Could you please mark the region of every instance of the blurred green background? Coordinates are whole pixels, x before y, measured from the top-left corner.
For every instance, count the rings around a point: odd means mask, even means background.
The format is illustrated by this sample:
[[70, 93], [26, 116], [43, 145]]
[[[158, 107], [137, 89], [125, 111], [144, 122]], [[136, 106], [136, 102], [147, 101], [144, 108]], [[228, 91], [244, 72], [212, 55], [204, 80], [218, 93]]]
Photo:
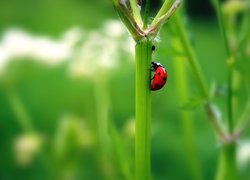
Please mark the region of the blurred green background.
[[[113, 8], [111, 1], [97, 0], [56, 0], [52, 1], [46, 0], [0, 0], [0, 179], [116, 179], [133, 179], [134, 171], [134, 140], [135, 100], [134, 91], [135, 85], [134, 78], [133, 43]], [[194, 116], [188, 123], [181, 120], [180, 114], [183, 104], [179, 104], [174, 63], [177, 56], [171, 48], [170, 34], [171, 20], [161, 31], [160, 38], [154, 57], [158, 61], [164, 64], [169, 74], [167, 86], [160, 91], [152, 92], [152, 179], [200, 179], [213, 179], [217, 168], [219, 146], [202, 107], [195, 108], [191, 112]], [[188, 16], [185, 17], [190, 40], [194, 46], [207, 79], [224, 87], [226, 82], [225, 55], [223, 44], [214, 12], [209, 1], [200, 1], [190, 0], [185, 3]], [[248, 141], [244, 141], [245, 148], [241, 172], [247, 180], [250, 176], [250, 146]], [[191, 127], [191, 142], [185, 145], [185, 124]], [[216, 100], [223, 110], [222, 115], [225, 116], [226, 96], [220, 96]], [[152, 6], [152, 13], [160, 6], [160, 1], [156, 1]], [[194, 81], [190, 80], [191, 91], [196, 92]], [[194, 148], [192, 152], [186, 150], [190, 143]], [[243, 139], [249, 138], [249, 131], [244, 134]], [[188, 68], [188, 78], [192, 79], [192, 74]]]

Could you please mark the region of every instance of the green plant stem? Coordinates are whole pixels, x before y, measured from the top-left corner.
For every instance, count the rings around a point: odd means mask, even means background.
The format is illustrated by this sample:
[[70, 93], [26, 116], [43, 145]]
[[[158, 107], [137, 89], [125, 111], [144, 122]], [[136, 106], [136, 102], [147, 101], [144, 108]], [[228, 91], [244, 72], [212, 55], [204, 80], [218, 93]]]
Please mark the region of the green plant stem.
[[149, 12], [150, 6], [150, 0], [146, 0], [145, 8], [143, 20], [143, 29], [147, 29], [148, 21]]
[[151, 112], [150, 79], [150, 69], [152, 57], [152, 52], [151, 48], [153, 43], [148, 39], [144, 39], [141, 41], [136, 43], [135, 49], [136, 69], [136, 124], [135, 147], [135, 152], [136, 174], [136, 180], [146, 180], [150, 179], [150, 156], [151, 122]]
[[[245, 79], [245, 88], [247, 93], [246, 94], [248, 103], [250, 100], [250, 77], [248, 76], [246, 76]], [[249, 42], [250, 40], [250, 32], [249, 34]]]
[[[219, 21], [219, 24], [223, 39], [227, 55], [228, 83], [228, 131], [230, 135], [232, 135], [234, 130], [233, 115], [233, 93], [232, 89], [233, 71], [233, 67], [235, 59], [234, 58], [230, 51], [229, 43], [226, 32], [226, 27], [224, 21], [222, 12], [221, 3], [219, 0], [214, 0], [214, 3]], [[237, 146], [235, 141], [232, 141], [228, 144], [224, 144], [221, 148], [221, 150], [219, 162], [219, 167], [218, 165], [216, 180], [238, 180], [239, 178], [239, 173], [237, 168], [236, 155], [236, 150]]]
[[155, 36], [162, 26], [162, 25], [166, 23], [175, 12], [178, 8], [180, 5], [181, 1], [179, 0], [175, 0], [171, 5], [165, 14], [164, 14], [158, 18], [156, 17], [151, 24], [149, 29], [148, 32], [148, 33], [153, 35]]
[[240, 180], [239, 175], [237, 167], [236, 150], [236, 142], [229, 144], [224, 144], [221, 148], [219, 164], [217, 173], [216, 178], [216, 180]]
[[125, 144], [121, 136], [115, 127], [113, 123], [111, 125], [110, 123], [109, 130], [111, 138], [117, 163], [118, 167], [119, 165], [120, 173], [123, 175], [124, 179], [129, 180], [134, 179], [132, 175], [130, 170], [131, 160], [129, 155], [130, 155], [127, 151]]
[[228, 74], [228, 130], [231, 135], [233, 132], [233, 96], [232, 87], [232, 83], [233, 75], [232, 77], [233, 69], [234, 59], [231, 54], [229, 45], [229, 41], [226, 33], [224, 20], [222, 12], [221, 4], [219, 0], [214, 0], [214, 3], [218, 18], [219, 22], [219, 24], [225, 47], [227, 56]]
[[[181, 110], [180, 114], [181, 116], [182, 129], [185, 147], [187, 154], [188, 167], [190, 170], [191, 179], [196, 180], [200, 180], [202, 179], [202, 175], [200, 165], [198, 161], [196, 149], [195, 144], [195, 131], [194, 126], [193, 117], [191, 112], [186, 110]], [[180, 59], [180, 61], [176, 58], [174, 62], [174, 68], [176, 71], [176, 77], [178, 96], [180, 104], [184, 104], [185, 103], [187, 98], [188, 98], [188, 93], [189, 91], [186, 71], [185, 64], [181, 61], [184, 59]]]
[[137, 22], [139, 26], [142, 26], [143, 22], [142, 24], [142, 19], [140, 13], [139, 6], [138, 8], [137, 0], [130, 0], [130, 4], [132, 12], [132, 14], [136, 22]]
[[98, 72], [100, 73], [102, 78], [95, 78], [94, 81], [94, 87], [96, 110], [97, 120], [98, 138], [100, 145], [100, 150], [105, 152], [106, 154], [107, 150], [109, 141], [108, 130], [108, 118], [109, 100], [109, 96], [107, 86], [107, 76], [106, 72]]
[[235, 133], [242, 133], [242, 131], [246, 129], [249, 123], [250, 119], [250, 102], [249, 100], [245, 107], [245, 109], [244, 109], [240, 118], [237, 124], [236, 131]]
[[198, 87], [201, 95], [204, 99], [208, 101], [210, 100], [210, 96], [208, 90], [207, 84], [203, 75], [200, 67], [192, 48], [190, 43], [188, 39], [188, 36], [186, 32], [184, 27], [183, 22], [181, 22], [180, 16], [177, 14], [176, 13], [172, 22], [175, 23], [176, 27], [176, 30], [182, 44], [188, 60], [193, 72], [195, 77], [197, 81]]
[[230, 54], [229, 42], [226, 34], [225, 25], [223, 17], [221, 5], [220, 0], [212, 0], [214, 4], [218, 18], [219, 22], [219, 24], [221, 32], [225, 47], [227, 55], [231, 55]]
[[27, 112], [23, 103], [20, 98], [14, 91], [15, 90], [7, 89], [6, 90], [10, 105], [17, 119], [17, 120], [22, 128], [26, 133], [35, 133], [35, 129], [32, 124], [31, 118], [30, 118], [28, 113]]
[[210, 102], [205, 104], [205, 110], [207, 114], [209, 121], [213, 128], [220, 140], [225, 141], [225, 138], [227, 138], [227, 134], [224, 131], [220, 123], [221, 120], [219, 118], [216, 112], [217, 111], [219, 110], [216, 110], [216, 106]]
[[171, 6], [172, 6], [175, 1], [176, 0], [165, 0], [161, 8], [158, 12], [151, 24], [151, 26], [155, 26], [161, 17], [165, 15], [169, 10]]
[[[243, 82], [242, 81], [242, 76], [238, 70], [234, 69], [232, 73], [233, 73], [232, 76], [232, 91], [235, 92], [239, 91], [240, 90], [240, 86]], [[240, 106], [239, 101], [239, 96], [235, 95], [232, 98], [232, 103], [234, 111], [232, 115], [233, 115], [232, 119], [236, 119], [238, 115]]]
[[215, 109], [212, 105], [210, 101], [210, 95], [208, 89], [207, 83], [204, 77], [196, 57], [190, 43], [188, 39], [188, 36], [185, 30], [183, 22], [178, 14], [177, 13], [174, 17], [172, 22], [175, 23], [177, 33], [181, 43], [183, 47], [183, 49], [187, 57], [189, 63], [196, 79], [201, 96], [206, 101], [205, 105], [205, 109], [208, 116], [210, 122], [217, 135], [222, 139], [224, 137], [224, 133], [221, 124], [220, 126], [220, 121], [219, 117], [218, 117]]
[[234, 129], [233, 116], [233, 84], [232, 86], [233, 78], [233, 64], [234, 58], [232, 57], [231, 59], [229, 56], [228, 65], [228, 130], [230, 134], [232, 134]]
[[120, 18], [124, 24], [127, 28], [134, 40], [137, 41], [141, 39], [144, 35], [144, 32], [141, 30], [139, 25], [138, 24], [138, 23], [133, 16], [129, 11], [125, 5], [120, 2], [122, 1], [118, 0], [112, 0], [114, 6], [117, 12], [120, 17]]
[[[97, 133], [98, 135], [97, 139], [98, 145], [98, 149], [97, 158], [99, 162], [101, 172], [104, 179], [110, 179], [111, 174], [107, 171], [105, 169], [106, 166], [110, 166], [109, 158], [110, 156], [110, 146], [111, 140], [109, 136], [108, 130], [109, 124], [108, 126], [109, 115], [108, 111], [110, 107], [109, 100], [108, 85], [107, 87], [108, 79], [108, 75], [106, 71], [105, 70], [101, 71], [101, 70], [97, 73], [99, 73], [99, 77], [94, 77], [94, 95], [96, 107], [96, 117]], [[101, 77], [103, 78], [98, 78]]]

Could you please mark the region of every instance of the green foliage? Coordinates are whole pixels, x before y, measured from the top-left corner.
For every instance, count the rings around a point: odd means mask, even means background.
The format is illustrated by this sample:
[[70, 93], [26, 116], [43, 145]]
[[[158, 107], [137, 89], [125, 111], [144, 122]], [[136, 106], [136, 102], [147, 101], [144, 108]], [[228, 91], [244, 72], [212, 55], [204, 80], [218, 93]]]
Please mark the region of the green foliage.
[[[69, 66], [71, 59], [54, 66], [43, 64], [40, 60], [28, 57], [15, 57], [6, 65], [4, 74], [0, 74], [0, 179], [133, 179], [135, 174], [134, 169], [134, 150], [135, 80], [134, 63], [131, 59], [128, 44], [122, 44], [129, 38], [126, 33], [123, 39], [109, 39], [104, 52], [111, 52], [113, 47], [108, 45], [118, 42], [129, 51], [124, 52], [121, 47], [118, 51], [119, 56], [114, 56], [110, 59], [120, 62], [112, 69], [100, 69], [95, 74], [96, 79], [87, 77], [76, 79], [69, 76]], [[219, 152], [224, 146], [218, 145], [207, 120], [208, 118], [201, 106], [205, 104], [204, 97], [200, 95], [196, 77], [188, 61], [188, 57], [180, 41], [176, 31], [173, 18], [161, 29], [160, 41], [156, 43], [156, 50], [153, 55], [153, 59], [165, 65], [169, 75], [167, 85], [160, 91], [152, 92], [152, 132], [151, 161], [152, 179], [211, 179], [215, 177]], [[43, 1], [12, 1], [0, 1], [0, 58], [1, 58], [4, 33], [11, 26], [21, 27], [34, 35], [53, 37], [56, 41], [71, 26], [79, 26], [87, 37], [93, 32], [101, 36], [107, 36], [103, 31], [102, 27], [110, 18], [117, 19], [110, 2], [95, 1]], [[206, 90], [213, 103], [217, 105], [225, 123], [227, 115], [227, 101], [226, 57], [216, 19], [204, 19], [200, 20], [181, 14], [183, 29], [199, 63], [207, 84]], [[236, 61], [233, 67], [239, 78], [235, 78], [233, 95], [236, 99], [234, 121], [240, 122], [235, 130], [239, 131], [246, 130], [241, 134], [242, 142], [236, 145], [240, 152], [242, 143], [247, 145], [250, 133], [249, 128], [245, 129], [249, 115], [249, 94], [250, 90], [249, 57], [249, 10], [237, 15], [234, 27], [239, 27], [236, 32], [230, 31], [232, 37], [236, 37]], [[227, 167], [234, 169], [233, 163], [226, 163], [236, 155], [222, 151], [221, 170], [217, 173], [223, 175]], [[103, 132], [109, 134], [104, 149], [100, 146], [99, 129], [103, 129], [102, 118], [107, 120], [104, 125], [107, 129]], [[242, 179], [249, 179], [249, 172], [250, 164], [246, 155], [244, 164], [240, 161]], [[27, 157], [31, 160], [21, 165], [17, 160], [16, 152], [32, 152]], [[186, 80], [183, 84], [177, 76], [181, 74], [177, 71], [175, 63], [181, 64], [185, 70], [183, 74]], [[93, 48], [87, 52], [97, 58], [90, 61], [105, 59], [97, 49]], [[28, 142], [25, 147], [32, 151], [26, 151], [15, 148], [20, 139], [27, 140], [22, 142]], [[215, 82], [215, 90], [209, 90], [210, 82]], [[218, 93], [219, 87], [223, 87], [223, 93]], [[187, 90], [178, 87], [185, 85]], [[80, 49], [79, 43], [74, 49]], [[179, 100], [181, 90], [183, 98]], [[183, 105], [184, 110], [179, 107]]]

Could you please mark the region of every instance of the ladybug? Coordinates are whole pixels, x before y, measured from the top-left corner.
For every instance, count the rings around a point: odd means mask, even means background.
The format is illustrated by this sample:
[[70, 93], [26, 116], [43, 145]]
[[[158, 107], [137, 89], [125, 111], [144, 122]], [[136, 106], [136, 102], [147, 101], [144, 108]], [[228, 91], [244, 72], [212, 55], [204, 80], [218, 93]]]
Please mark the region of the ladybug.
[[154, 71], [155, 72], [153, 78], [150, 80], [152, 81], [151, 84], [151, 90], [153, 90], [153, 91], [161, 89], [165, 84], [167, 81], [168, 76], [167, 71], [166, 71], [164, 66], [161, 64], [157, 62], [152, 62], [151, 65], [152, 63], [151, 71]]

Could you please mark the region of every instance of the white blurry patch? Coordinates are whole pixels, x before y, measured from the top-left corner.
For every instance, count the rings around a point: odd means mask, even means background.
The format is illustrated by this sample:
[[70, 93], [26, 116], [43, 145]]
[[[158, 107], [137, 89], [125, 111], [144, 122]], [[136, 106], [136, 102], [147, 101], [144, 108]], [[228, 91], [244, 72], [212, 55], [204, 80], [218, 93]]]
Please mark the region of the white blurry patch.
[[60, 43], [53, 41], [50, 40], [45, 37], [40, 37], [36, 39], [36, 43], [34, 43], [34, 49], [32, 54], [30, 55], [37, 59], [42, 59], [43, 61], [44, 62], [50, 64], [55, 64], [60, 62], [64, 60], [69, 57], [70, 53], [70, 49], [67, 44], [63, 43]]
[[33, 37], [27, 33], [23, 31], [19, 30], [18, 30], [13, 29], [9, 30], [4, 34], [2, 42], [1, 41], [2, 47], [7, 53], [11, 57], [22, 56], [26, 55], [32, 51], [33, 49]]
[[127, 33], [125, 26], [123, 24], [116, 20], [112, 20], [108, 21], [104, 26], [103, 29], [106, 34], [107, 35], [112, 38], [119, 38], [123, 36]]
[[80, 47], [76, 50], [75, 55], [72, 60], [70, 64], [70, 75], [73, 77], [80, 77], [84, 76], [93, 77], [100, 71], [108, 71], [111, 69], [116, 68], [119, 64], [121, 57], [130, 57], [130, 59], [133, 59], [132, 52], [129, 47], [130, 47], [131, 41], [129, 41], [128, 34], [124, 27], [120, 21], [111, 20], [106, 23], [101, 29], [102, 30], [94, 31], [90, 32], [85, 40]]
[[91, 76], [95, 74], [98, 69], [104, 68], [105, 69], [109, 69], [115, 67], [116, 63], [114, 60], [116, 55], [116, 53], [114, 53], [114, 48], [112, 44], [108, 42], [108, 40], [102, 37], [102, 35], [97, 32], [94, 31], [89, 34], [86, 40], [75, 54], [75, 56], [72, 61], [70, 65], [70, 71], [73, 76]]
[[84, 31], [78, 27], [73, 27], [71, 28], [63, 34], [62, 39], [62, 41], [67, 43], [68, 44], [72, 47], [84, 37]]
[[26, 166], [31, 164], [35, 156], [39, 151], [41, 147], [42, 141], [41, 137], [37, 135], [33, 134], [25, 134], [17, 137], [14, 142], [14, 151], [16, 159], [17, 164], [22, 166]]
[[83, 31], [76, 27], [73, 27], [64, 33], [60, 39], [53, 39], [47, 36], [36, 36], [22, 30], [18, 29], [10, 29], [5, 32], [0, 42], [0, 73], [2, 69], [3, 70], [5, 65], [10, 61], [14, 59], [28, 58], [50, 65], [56, 65], [70, 58], [74, 49], [75, 44], [81, 39], [83, 35]]
[[6, 64], [8, 59], [9, 59], [9, 54], [5, 51], [4, 50], [0, 45], [0, 76], [1, 74], [2, 73], [4, 68]]
[[82, 76], [92, 76], [96, 74], [96, 72], [102, 70], [107, 71], [118, 66], [122, 56], [123, 57], [133, 60], [134, 44], [133, 40], [129, 38], [129, 34], [124, 26], [120, 21], [110, 20], [105, 23], [99, 30], [86, 32], [76, 27], [74, 27], [62, 34], [61, 38], [53, 39], [47, 36], [35, 35], [19, 29], [9, 29], [4, 33], [0, 42], [0, 75], [7, 63], [15, 59], [21, 59], [26, 58], [46, 64], [50, 66], [54, 66], [67, 60], [70, 60], [69, 67], [70, 73], [73, 77]]
[[238, 150], [237, 152], [237, 156], [238, 162], [240, 166], [241, 167], [243, 168], [244, 167], [248, 164], [250, 164], [250, 141], [248, 140], [244, 140], [246, 141], [241, 141], [239, 144]]

